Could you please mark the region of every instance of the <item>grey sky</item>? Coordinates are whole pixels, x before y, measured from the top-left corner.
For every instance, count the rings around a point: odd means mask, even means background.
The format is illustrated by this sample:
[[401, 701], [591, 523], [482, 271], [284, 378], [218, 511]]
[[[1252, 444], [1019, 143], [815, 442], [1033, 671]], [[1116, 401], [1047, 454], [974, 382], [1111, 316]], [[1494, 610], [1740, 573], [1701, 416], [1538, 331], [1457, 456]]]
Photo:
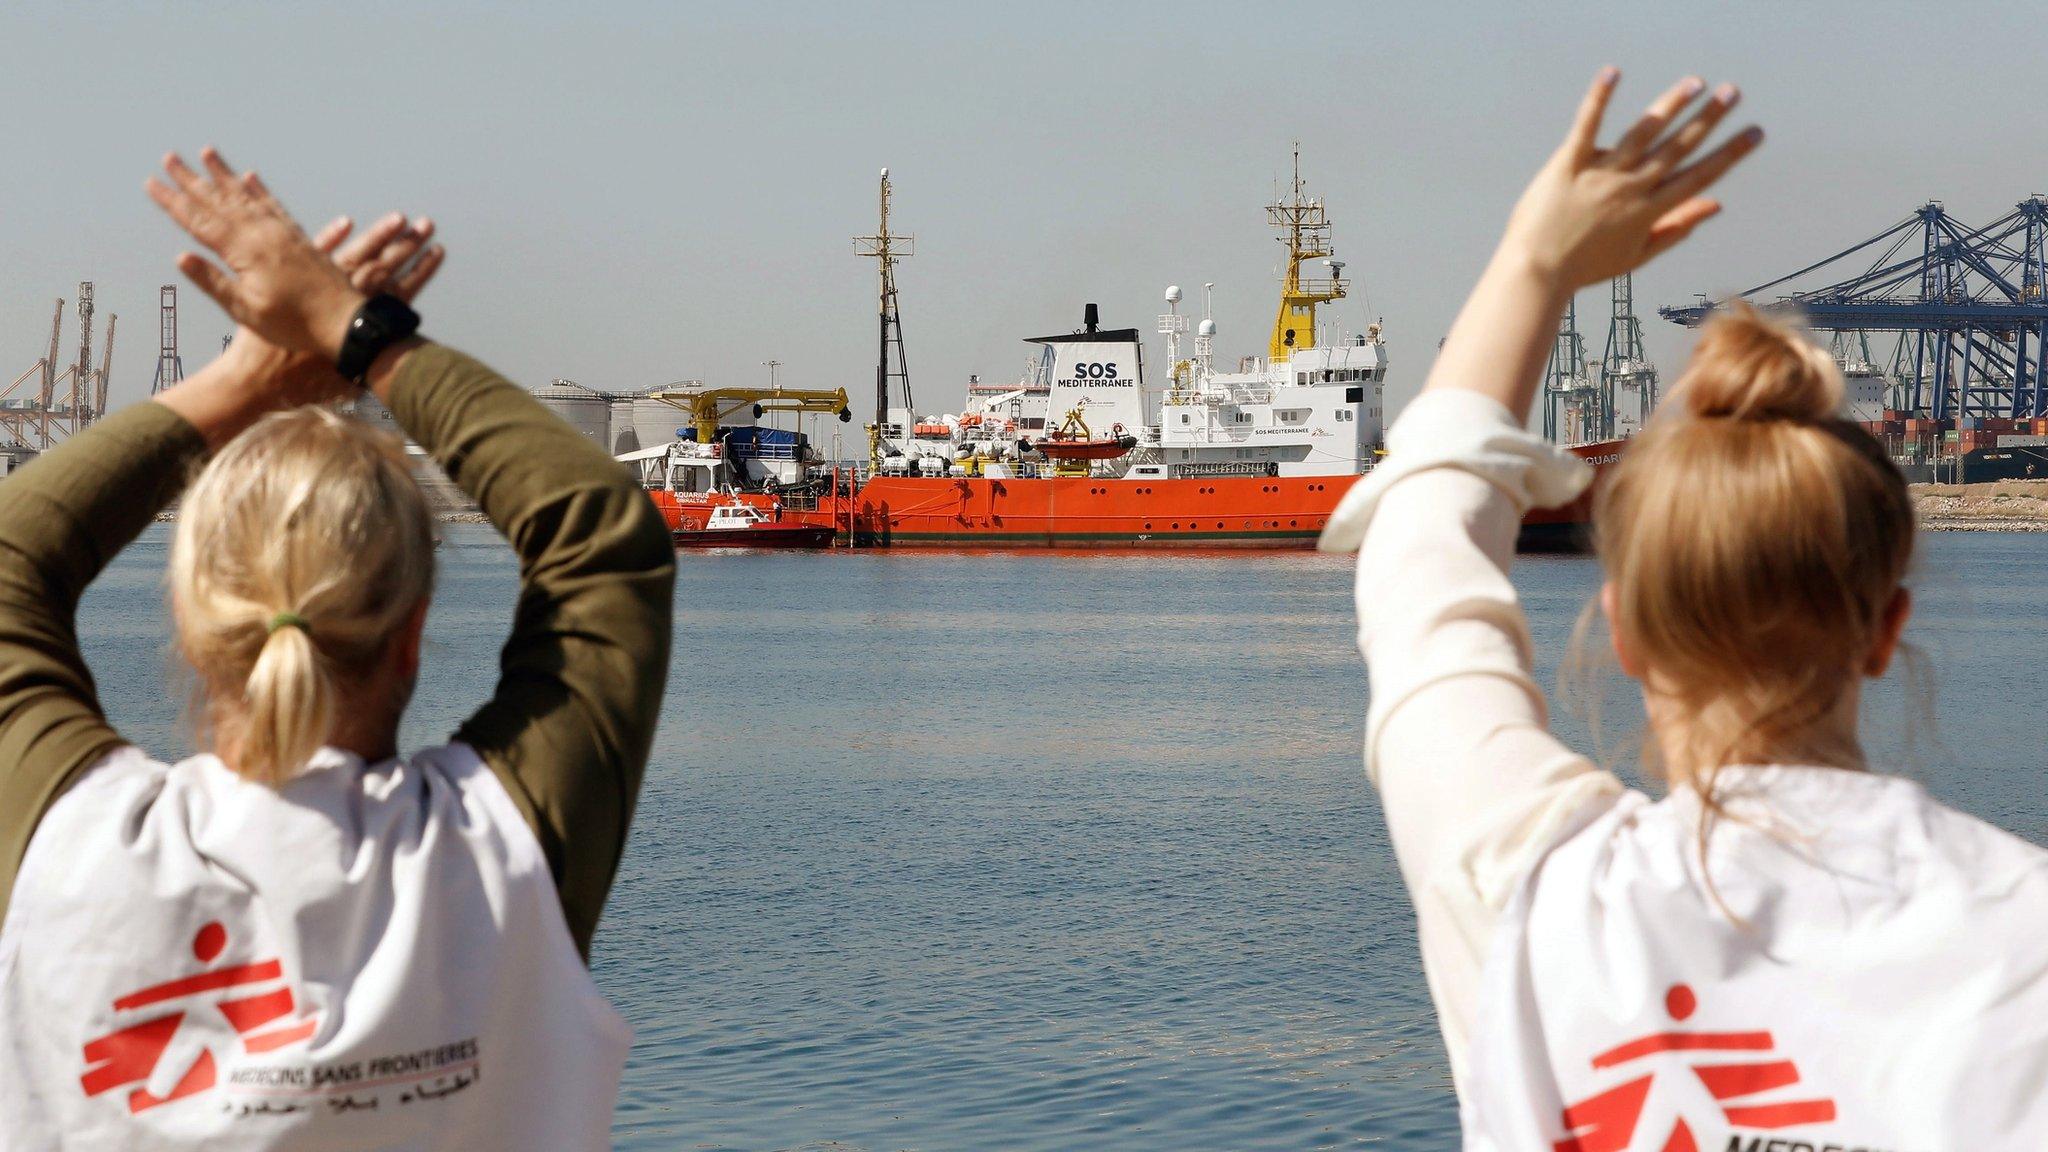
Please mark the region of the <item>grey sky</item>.
[[[94, 278], [101, 311], [122, 315], [113, 386], [117, 400], [144, 394], [154, 366], [156, 285], [173, 280], [178, 238], [138, 190], [161, 151], [217, 142], [234, 163], [257, 167], [306, 222], [397, 207], [441, 220], [452, 261], [422, 305], [431, 332], [534, 384], [559, 375], [614, 389], [700, 376], [723, 384], [764, 379], [772, 356], [791, 385], [849, 387], [864, 418], [873, 382], [873, 262], [852, 256], [849, 237], [872, 226], [877, 168], [895, 174], [899, 222], [918, 242], [900, 277], [910, 362], [921, 408], [956, 408], [967, 373], [1008, 380], [1024, 365], [1023, 337], [1073, 328], [1084, 300], [1100, 302], [1105, 322], [1151, 328], [1163, 285], [1215, 282], [1222, 357], [1261, 352], [1274, 303], [1278, 251], [1261, 211], [1298, 136], [1311, 189], [1329, 202], [1338, 249], [1363, 289], [1338, 308], [1346, 327], [1385, 317], [1396, 403], [1412, 392], [1523, 179], [1559, 136], [1575, 99], [1598, 64], [1621, 64], [1627, 110], [1685, 70], [1739, 82], [1771, 140], [1725, 188], [1726, 214], [1638, 279], [1638, 301], [1668, 377], [1685, 345], [1653, 306], [1767, 279], [1878, 230], [1932, 196], [1975, 223], [2048, 186], [2037, 108], [2048, 105], [2048, 77], [2029, 48], [2039, 11], [2022, 4], [1294, 4], [585, 5], [527, 9], [418, 0], [408, 4], [8, 5], [0, 20], [10, 173], [0, 224], [0, 384], [41, 355], [51, 300]], [[227, 322], [194, 288], [185, 290], [183, 332], [188, 372], [216, 352]], [[1604, 294], [1580, 299], [1592, 343], [1604, 339]]]

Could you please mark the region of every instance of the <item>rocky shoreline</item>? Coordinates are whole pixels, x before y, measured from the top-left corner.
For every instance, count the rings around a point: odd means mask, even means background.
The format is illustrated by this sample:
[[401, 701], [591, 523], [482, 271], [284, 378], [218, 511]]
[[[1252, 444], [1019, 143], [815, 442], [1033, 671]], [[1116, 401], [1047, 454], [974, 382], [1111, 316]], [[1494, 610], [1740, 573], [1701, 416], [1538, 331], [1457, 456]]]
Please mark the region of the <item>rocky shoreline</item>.
[[1910, 488], [1920, 528], [1933, 531], [2048, 532], [2048, 480], [2009, 480], [1966, 484], [1913, 484]]

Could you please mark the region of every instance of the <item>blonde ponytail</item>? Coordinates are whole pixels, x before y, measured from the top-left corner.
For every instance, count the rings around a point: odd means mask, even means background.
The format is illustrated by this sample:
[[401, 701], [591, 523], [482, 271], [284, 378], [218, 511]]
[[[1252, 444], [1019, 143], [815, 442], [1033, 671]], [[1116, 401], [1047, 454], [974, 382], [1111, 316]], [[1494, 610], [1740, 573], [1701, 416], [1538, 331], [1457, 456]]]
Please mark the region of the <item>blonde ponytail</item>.
[[[335, 715], [336, 686], [303, 625], [277, 627], [274, 622], [246, 679], [237, 758], [244, 763], [276, 767], [303, 764], [326, 739]], [[263, 778], [274, 779], [274, 773], [264, 772]]]
[[269, 415], [238, 437], [205, 468], [186, 496], [171, 551], [169, 586], [179, 650], [199, 677], [204, 725], [230, 768], [253, 780], [276, 785], [290, 779], [331, 735], [343, 715], [366, 708], [396, 708], [402, 701], [361, 699], [393, 640], [432, 588], [432, 521], [396, 438], [327, 409], [301, 409]]

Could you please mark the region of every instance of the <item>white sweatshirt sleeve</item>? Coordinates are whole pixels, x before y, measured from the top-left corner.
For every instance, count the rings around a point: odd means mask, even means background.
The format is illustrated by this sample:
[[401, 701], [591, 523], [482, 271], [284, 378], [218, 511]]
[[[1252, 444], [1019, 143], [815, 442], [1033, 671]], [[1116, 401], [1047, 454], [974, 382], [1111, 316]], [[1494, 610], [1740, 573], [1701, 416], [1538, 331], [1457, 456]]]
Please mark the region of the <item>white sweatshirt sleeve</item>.
[[1361, 549], [1355, 582], [1360, 641], [1372, 689], [1365, 736], [1366, 772], [1379, 789], [1398, 862], [1417, 911], [1422, 958], [1455, 1075], [1461, 1083], [1483, 965], [1498, 918], [1522, 878], [1563, 829], [1622, 792], [1620, 780], [1565, 747], [1548, 731], [1545, 698], [1532, 676], [1528, 625], [1507, 573], [1521, 517], [1530, 506], [1563, 504], [1583, 491], [1591, 476], [1586, 464], [1523, 429], [1500, 403], [1471, 391], [1439, 389], [1412, 401], [1390, 433], [1388, 460], [1346, 494], [1322, 539], [1325, 550]]

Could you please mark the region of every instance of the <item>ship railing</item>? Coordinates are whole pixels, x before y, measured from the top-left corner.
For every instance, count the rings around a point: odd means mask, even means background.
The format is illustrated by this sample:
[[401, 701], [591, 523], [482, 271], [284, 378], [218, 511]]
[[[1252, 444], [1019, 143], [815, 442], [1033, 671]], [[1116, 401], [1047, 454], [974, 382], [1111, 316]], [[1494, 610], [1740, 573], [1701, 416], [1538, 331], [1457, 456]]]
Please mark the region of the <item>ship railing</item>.
[[1231, 394], [1232, 402], [1238, 404], [1268, 404], [1272, 402], [1272, 388], [1243, 386], [1233, 386]]

